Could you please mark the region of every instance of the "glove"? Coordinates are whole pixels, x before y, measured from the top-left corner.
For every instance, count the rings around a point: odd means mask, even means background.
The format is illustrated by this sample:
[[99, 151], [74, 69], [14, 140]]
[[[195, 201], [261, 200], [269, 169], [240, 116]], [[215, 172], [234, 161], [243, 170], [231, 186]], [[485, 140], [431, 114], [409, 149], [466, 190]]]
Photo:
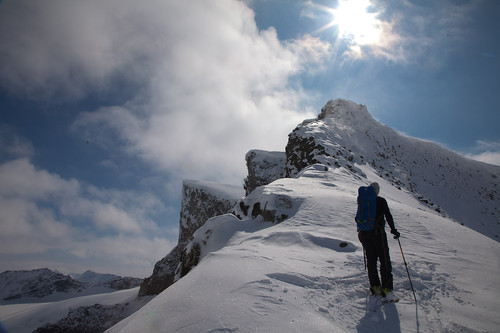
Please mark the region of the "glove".
[[398, 229], [392, 229], [391, 232], [394, 236], [394, 239], [398, 239], [400, 237], [400, 233], [396, 230]]

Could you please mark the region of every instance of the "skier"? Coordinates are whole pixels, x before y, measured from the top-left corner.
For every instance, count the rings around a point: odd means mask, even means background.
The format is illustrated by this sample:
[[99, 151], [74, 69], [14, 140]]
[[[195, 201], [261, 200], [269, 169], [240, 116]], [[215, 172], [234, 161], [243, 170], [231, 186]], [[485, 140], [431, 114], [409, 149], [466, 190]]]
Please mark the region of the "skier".
[[[393, 219], [386, 200], [382, 197], [378, 196], [380, 188], [376, 182], [369, 185], [375, 189], [376, 196], [376, 219], [374, 230], [368, 231], [358, 231], [358, 237], [364, 248], [366, 256], [369, 281], [372, 294], [382, 296], [385, 301], [396, 301], [397, 299], [393, 293], [393, 278], [387, 238], [385, 231], [385, 225], [386, 219], [395, 240], [399, 238], [400, 234], [395, 227]], [[380, 270], [382, 285], [380, 281], [377, 269], [377, 261], [380, 261]]]

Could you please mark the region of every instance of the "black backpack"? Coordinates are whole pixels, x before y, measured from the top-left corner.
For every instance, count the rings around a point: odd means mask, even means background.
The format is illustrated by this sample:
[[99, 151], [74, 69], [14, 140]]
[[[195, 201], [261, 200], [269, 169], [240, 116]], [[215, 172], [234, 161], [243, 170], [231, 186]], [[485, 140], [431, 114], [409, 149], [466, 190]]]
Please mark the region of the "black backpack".
[[370, 186], [361, 186], [358, 190], [357, 204], [358, 204], [355, 220], [356, 221], [358, 230], [363, 231], [370, 231], [375, 229], [376, 211], [376, 200], [377, 196], [374, 188]]

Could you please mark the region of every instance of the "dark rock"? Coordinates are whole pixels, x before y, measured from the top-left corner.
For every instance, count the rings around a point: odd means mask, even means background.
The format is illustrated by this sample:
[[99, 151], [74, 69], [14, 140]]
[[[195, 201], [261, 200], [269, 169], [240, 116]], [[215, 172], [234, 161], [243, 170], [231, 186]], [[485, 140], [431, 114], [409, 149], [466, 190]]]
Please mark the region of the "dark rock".
[[244, 188], [247, 195], [259, 186], [266, 185], [278, 179], [286, 177], [286, 154], [283, 152], [272, 152], [260, 150], [250, 150], [245, 157], [248, 171], [248, 175], [244, 181]]
[[[183, 186], [183, 195], [181, 204], [179, 240], [177, 246], [165, 257], [156, 263], [152, 275], [144, 280], [139, 291], [139, 295], [154, 295], [160, 293], [176, 281], [179, 277], [176, 272], [181, 263], [185, 260], [188, 260], [181, 267], [192, 267], [195, 258], [183, 253], [186, 246], [191, 240], [193, 235], [196, 230], [203, 226], [206, 221], [212, 217], [224, 214], [229, 212], [243, 195], [243, 189], [238, 186], [214, 184], [214, 183], [185, 180]], [[192, 268], [184, 268], [188, 271]]]

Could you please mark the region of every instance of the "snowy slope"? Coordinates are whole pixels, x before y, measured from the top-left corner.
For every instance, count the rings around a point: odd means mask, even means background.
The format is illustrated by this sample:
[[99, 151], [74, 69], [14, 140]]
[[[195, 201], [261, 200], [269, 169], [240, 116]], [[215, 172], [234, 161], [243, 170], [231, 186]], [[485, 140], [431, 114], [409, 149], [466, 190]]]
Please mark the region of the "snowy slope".
[[[322, 164], [308, 167], [296, 179], [280, 179], [249, 195], [245, 202], [271, 202], [288, 215], [288, 219], [279, 224], [264, 222], [261, 217], [239, 220], [229, 214], [211, 219], [195, 233], [194, 241], [202, 244], [200, 263], [184, 277], [135, 313], [108, 331], [115, 332], [389, 332], [496, 332], [500, 326], [498, 314], [500, 290], [499, 273], [500, 246], [496, 241], [443, 217], [422, 204], [411, 194], [396, 188], [376, 175], [376, 171], [366, 165], [355, 164], [368, 177], [363, 181], [346, 168], [326, 169]], [[395, 280], [396, 293], [403, 299], [397, 304], [380, 304], [367, 297], [368, 280], [363, 266], [363, 252], [357, 237], [354, 219], [357, 187], [368, 180], [380, 182], [382, 196], [386, 197], [395, 219], [418, 299], [418, 306], [413, 300], [398, 244], [395, 240], [389, 240]]]
[[32, 332], [39, 327], [50, 322], [55, 322], [67, 316], [70, 309], [97, 304], [108, 305], [123, 304], [129, 302], [138, 308], [141, 304], [136, 300], [139, 287], [125, 290], [71, 298], [55, 302], [49, 302], [25, 304], [20, 304], [0, 305], [0, 323], [3, 325], [7, 332], [24, 333]]
[[354, 164], [370, 165], [380, 176], [389, 181], [395, 186], [403, 188], [417, 195], [430, 206], [459, 222], [498, 241], [500, 236], [500, 167], [468, 159], [431, 142], [405, 136], [374, 120], [365, 106], [343, 99], [336, 99], [328, 102], [322, 110], [318, 118], [304, 121], [290, 134], [287, 148], [287, 164], [288, 174], [294, 175], [305, 166], [317, 163], [346, 168], [353, 171], [358, 171], [358, 175], [365, 177]]

